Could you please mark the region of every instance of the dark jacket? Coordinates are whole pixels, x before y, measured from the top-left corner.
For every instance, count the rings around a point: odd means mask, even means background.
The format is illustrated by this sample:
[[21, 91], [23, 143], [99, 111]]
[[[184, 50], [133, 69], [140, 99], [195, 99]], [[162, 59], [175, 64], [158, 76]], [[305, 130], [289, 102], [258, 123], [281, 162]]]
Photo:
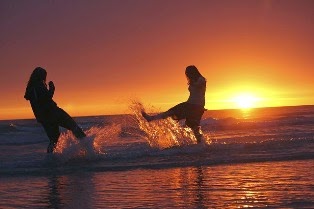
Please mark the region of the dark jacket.
[[45, 122], [51, 122], [55, 119], [54, 114], [55, 112], [58, 108], [57, 104], [54, 102], [52, 98], [54, 94], [54, 89], [50, 89], [48, 90], [46, 83], [43, 82], [37, 83], [27, 86], [24, 98], [30, 101], [31, 106], [37, 121], [42, 123]]

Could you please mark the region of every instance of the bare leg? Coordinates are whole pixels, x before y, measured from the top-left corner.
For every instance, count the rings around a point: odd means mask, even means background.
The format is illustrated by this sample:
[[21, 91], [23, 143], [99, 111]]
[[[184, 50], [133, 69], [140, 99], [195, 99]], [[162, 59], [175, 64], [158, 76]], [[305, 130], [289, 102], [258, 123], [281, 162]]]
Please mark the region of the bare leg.
[[155, 120], [165, 119], [170, 116], [173, 114], [169, 111], [165, 111], [167, 112], [160, 113], [156, 115], [148, 115], [146, 112], [142, 111], [142, 116], [149, 122]]

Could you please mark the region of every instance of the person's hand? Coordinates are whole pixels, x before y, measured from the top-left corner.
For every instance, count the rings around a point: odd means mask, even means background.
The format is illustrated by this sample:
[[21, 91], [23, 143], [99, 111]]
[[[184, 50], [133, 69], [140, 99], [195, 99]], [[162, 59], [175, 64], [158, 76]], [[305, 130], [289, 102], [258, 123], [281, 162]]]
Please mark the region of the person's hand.
[[48, 86], [49, 84], [49, 89], [54, 91], [55, 89], [54, 83], [51, 81], [49, 81]]

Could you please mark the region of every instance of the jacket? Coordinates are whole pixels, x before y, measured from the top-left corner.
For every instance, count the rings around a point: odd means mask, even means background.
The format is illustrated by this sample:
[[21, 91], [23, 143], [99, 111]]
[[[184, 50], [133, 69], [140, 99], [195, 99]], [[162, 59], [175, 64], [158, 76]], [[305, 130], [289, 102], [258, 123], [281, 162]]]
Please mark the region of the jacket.
[[54, 115], [55, 109], [56, 111], [58, 107], [56, 103], [52, 100], [54, 93], [54, 88], [51, 88], [48, 90], [46, 83], [42, 82], [38, 83], [36, 83], [28, 86], [25, 93], [24, 98], [27, 100], [29, 100], [34, 114], [38, 122], [46, 122], [53, 121], [54, 119]]

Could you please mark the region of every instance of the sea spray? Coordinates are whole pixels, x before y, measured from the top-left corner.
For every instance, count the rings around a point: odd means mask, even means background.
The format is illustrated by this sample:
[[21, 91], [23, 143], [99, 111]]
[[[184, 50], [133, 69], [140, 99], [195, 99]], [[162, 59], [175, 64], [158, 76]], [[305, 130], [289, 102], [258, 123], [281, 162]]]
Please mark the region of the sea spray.
[[75, 159], [80, 158], [94, 158], [100, 155], [106, 155], [106, 147], [113, 143], [118, 137], [118, 135], [121, 130], [121, 126], [115, 124], [107, 126], [94, 126], [85, 131], [86, 137], [82, 139], [78, 139], [69, 131], [61, 134], [59, 138], [57, 146], [54, 152], [56, 155], [61, 157], [65, 160]]
[[[219, 111], [205, 112], [202, 128], [206, 134], [214, 129], [214, 134], [210, 133], [212, 143], [208, 146], [204, 147], [192, 144], [185, 146], [173, 147], [169, 149], [152, 148], [148, 143], [147, 134], [139, 128], [139, 124], [134, 114], [122, 115], [94, 116], [78, 118], [77, 120], [87, 133], [88, 137], [84, 139], [77, 139], [69, 133], [64, 133], [60, 138], [58, 153], [52, 154], [44, 153], [48, 143], [48, 138], [42, 127], [33, 120], [0, 121], [0, 125], [9, 126], [12, 122], [18, 129], [0, 134], [1, 164], [0, 173], [1, 177], [24, 176], [48, 176], [52, 174], [65, 175], [72, 173], [93, 172], [129, 171], [134, 169], [161, 168], [180, 168], [188, 166], [196, 167], [237, 164], [263, 162], [275, 163], [281, 161], [312, 160], [314, 147], [313, 125], [314, 121], [313, 107], [309, 107], [308, 111], [303, 111], [305, 107], [293, 107], [287, 112], [286, 108], [272, 108], [272, 117], [259, 115], [259, 117], [252, 116], [250, 124], [246, 123], [247, 119], [239, 119], [227, 111], [225, 115]], [[206, 124], [206, 117], [220, 116]], [[233, 117], [231, 125], [224, 119]], [[263, 112], [270, 108], [254, 110]], [[87, 145], [91, 145], [86, 152]], [[223, 125], [227, 122], [227, 126]]]
[[[142, 103], [138, 101], [134, 100], [129, 107], [133, 114], [134, 120], [136, 120], [139, 127], [142, 131], [146, 133], [146, 139], [150, 146], [154, 148], [164, 149], [176, 146], [184, 146], [194, 144], [198, 143], [192, 131], [189, 127], [183, 127], [176, 121], [170, 118], [166, 118], [166, 119], [148, 122], [143, 118], [141, 112], [145, 109]], [[210, 144], [210, 139], [209, 141], [208, 136], [204, 136], [204, 144]], [[145, 111], [152, 112], [157, 112], [153, 107], [150, 108]]]
[[[100, 156], [105, 157], [105, 156], [109, 157], [128, 155], [125, 151], [129, 150], [132, 156], [138, 156], [137, 151], [128, 144], [132, 142], [132, 139], [143, 139], [143, 142], [147, 142], [148, 147], [155, 149], [164, 149], [174, 147], [179, 147], [197, 144], [197, 141], [192, 130], [188, 127], [184, 126], [173, 119], [169, 118], [163, 120], [153, 121], [149, 123], [142, 117], [141, 112], [144, 108], [143, 104], [138, 101], [132, 101], [129, 107], [133, 114], [127, 117], [130, 119], [121, 122], [121, 124], [114, 123], [105, 125], [104, 126], [96, 125], [91, 127], [87, 130], [85, 132], [87, 136], [82, 139], [75, 138], [71, 131], [67, 131], [61, 134], [56, 148], [54, 153], [65, 161], [73, 159], [92, 159]], [[203, 146], [211, 143], [208, 136], [204, 134]], [[121, 137], [130, 137], [129, 140], [123, 143], [125, 147], [121, 147], [121, 140], [120, 142]], [[150, 112], [156, 112], [155, 108], [151, 107], [146, 109]], [[115, 146], [119, 144], [120, 146]]]

